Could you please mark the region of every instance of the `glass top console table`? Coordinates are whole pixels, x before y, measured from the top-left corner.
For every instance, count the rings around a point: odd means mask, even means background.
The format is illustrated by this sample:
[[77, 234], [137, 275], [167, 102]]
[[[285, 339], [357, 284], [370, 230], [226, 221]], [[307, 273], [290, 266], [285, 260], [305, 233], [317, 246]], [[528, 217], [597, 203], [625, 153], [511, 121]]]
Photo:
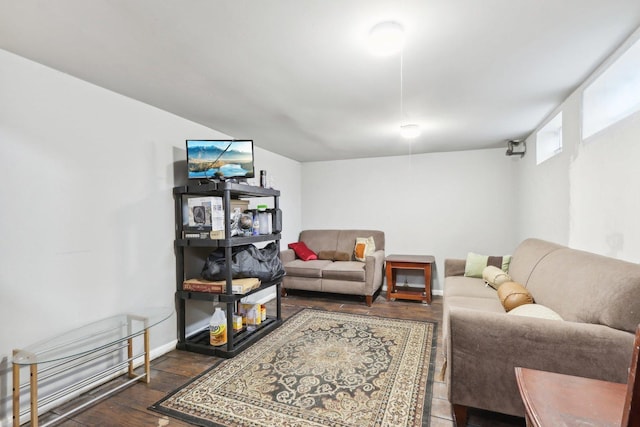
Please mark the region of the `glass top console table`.
[[[172, 308], [159, 307], [138, 310], [109, 317], [20, 349], [14, 349], [12, 358], [13, 370], [13, 427], [19, 427], [21, 416], [30, 412], [32, 426], [38, 427], [38, 408], [70, 395], [96, 382], [108, 379], [124, 370], [128, 370], [129, 380], [42, 425], [47, 425], [81, 410], [93, 403], [128, 386], [137, 381], [150, 382], [150, 372], [149, 329], [154, 326], [168, 319], [174, 312]], [[89, 364], [108, 364], [109, 366], [82, 379], [53, 392], [41, 399], [38, 395], [38, 384], [43, 381], [58, 378], [64, 373], [74, 375]], [[29, 388], [30, 407], [21, 412], [20, 395], [23, 388]], [[28, 382], [20, 384], [20, 368], [26, 366], [30, 369], [30, 378]], [[143, 336], [143, 348], [141, 353], [134, 355], [134, 337]], [[139, 374], [134, 371], [134, 361], [139, 358], [143, 358], [144, 371]], [[115, 364], [110, 362], [114, 357], [114, 353], [123, 352], [126, 348], [126, 357], [119, 358]]]

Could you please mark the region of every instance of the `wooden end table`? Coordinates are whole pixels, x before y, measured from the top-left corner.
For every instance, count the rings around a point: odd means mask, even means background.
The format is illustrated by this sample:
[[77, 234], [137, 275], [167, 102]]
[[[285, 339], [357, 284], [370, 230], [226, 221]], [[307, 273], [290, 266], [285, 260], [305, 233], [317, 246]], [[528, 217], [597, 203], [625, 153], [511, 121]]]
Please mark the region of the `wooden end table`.
[[531, 369], [516, 367], [515, 372], [518, 386], [526, 411], [526, 422], [528, 427], [565, 426], [584, 426], [617, 427], [621, 425], [627, 385], [580, 377]]
[[[432, 300], [431, 290], [432, 274], [432, 264], [436, 262], [434, 256], [414, 255], [390, 255], [385, 258], [387, 286], [387, 300], [394, 299], [401, 299], [418, 300], [424, 303], [430, 304]], [[397, 286], [396, 281], [396, 272], [399, 269], [423, 270], [424, 274], [424, 289], [404, 286]]]

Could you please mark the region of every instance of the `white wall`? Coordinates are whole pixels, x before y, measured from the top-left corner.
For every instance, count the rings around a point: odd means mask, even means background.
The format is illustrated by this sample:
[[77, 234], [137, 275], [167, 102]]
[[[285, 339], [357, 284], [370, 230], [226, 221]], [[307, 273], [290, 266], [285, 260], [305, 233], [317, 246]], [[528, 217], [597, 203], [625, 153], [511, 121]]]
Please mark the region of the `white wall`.
[[[515, 231], [518, 241], [533, 237], [555, 242], [564, 245], [568, 245], [570, 216], [569, 209], [569, 166], [573, 142], [571, 138], [563, 138], [564, 147], [563, 152], [536, 166], [536, 141], [534, 135], [527, 139], [527, 153], [522, 159], [514, 174], [518, 196], [516, 204], [518, 208], [516, 213], [517, 221]], [[576, 119], [571, 116], [572, 111], [563, 111], [563, 129], [566, 135], [570, 134], [570, 128], [564, 124]]]
[[640, 145], [638, 141], [640, 134], [640, 112], [600, 133], [593, 136], [585, 143], [581, 145], [575, 160], [570, 167], [571, 193], [570, 216], [570, 245], [575, 247], [637, 263], [640, 263], [640, 166]]
[[628, 117], [583, 141], [581, 134], [582, 91], [634, 42], [640, 38], [639, 29], [611, 57], [562, 103], [550, 117], [554, 116], [560, 110], [563, 114], [563, 153], [535, 166], [535, 131], [528, 139], [529, 152], [517, 174], [520, 197], [518, 219], [519, 240], [526, 237], [540, 237], [573, 247], [634, 262], [640, 262], [640, 226], [638, 222], [640, 215], [640, 146], [637, 141], [640, 136], [640, 112]]
[[[173, 186], [183, 184], [185, 171], [184, 139], [226, 137], [221, 133], [0, 50], [0, 198], [2, 202], [0, 222], [0, 302], [0, 425], [5, 422], [11, 407], [7, 397], [11, 395], [9, 364], [11, 351], [92, 321], [142, 306], [174, 306], [175, 279]], [[300, 164], [257, 148], [256, 169], [265, 169], [274, 174], [282, 193], [281, 206], [293, 228], [284, 235], [297, 235], [300, 218]], [[156, 327], [151, 334], [151, 348], [170, 348], [177, 338], [175, 317]]]
[[437, 274], [432, 285], [438, 294], [442, 289], [445, 258], [465, 258], [468, 251], [494, 255], [511, 253], [516, 243], [515, 236], [516, 188], [513, 182], [513, 168], [518, 167], [519, 159], [505, 157], [505, 149], [483, 150], [339, 161], [303, 163], [302, 199], [302, 229], [345, 228], [377, 229], [385, 231], [386, 253], [435, 255]]

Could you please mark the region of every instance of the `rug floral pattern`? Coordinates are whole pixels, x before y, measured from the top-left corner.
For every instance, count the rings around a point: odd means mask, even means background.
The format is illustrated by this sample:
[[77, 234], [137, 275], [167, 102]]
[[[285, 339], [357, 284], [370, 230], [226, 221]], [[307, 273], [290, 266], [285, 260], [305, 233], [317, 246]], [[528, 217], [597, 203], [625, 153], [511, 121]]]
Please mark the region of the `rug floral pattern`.
[[338, 313], [307, 309], [293, 316], [279, 328], [233, 359], [226, 360], [151, 408], [204, 425], [237, 426], [334, 426], [338, 427], [399, 426], [429, 426], [429, 410], [435, 339], [435, 323], [392, 319], [373, 316]]

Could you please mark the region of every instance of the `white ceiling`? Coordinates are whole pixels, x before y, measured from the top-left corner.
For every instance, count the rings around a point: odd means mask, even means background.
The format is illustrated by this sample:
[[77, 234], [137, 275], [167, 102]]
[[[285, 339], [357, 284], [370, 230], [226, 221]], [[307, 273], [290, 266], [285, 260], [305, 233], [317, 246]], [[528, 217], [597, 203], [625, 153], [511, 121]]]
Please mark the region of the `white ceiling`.
[[[251, 138], [260, 147], [299, 161], [329, 160], [496, 147], [506, 147], [506, 139], [525, 137], [640, 25], [640, 0], [623, 0], [195, 0], [183, 1], [155, 0], [0, 0], [0, 47], [43, 64], [239, 138]], [[365, 45], [367, 32], [375, 23], [394, 19], [404, 25], [407, 38], [403, 63], [404, 120], [422, 125], [423, 135], [409, 143], [398, 134], [401, 119], [400, 92], [400, 56], [382, 57], [372, 56]], [[203, 135], [184, 135], [186, 139]]]

